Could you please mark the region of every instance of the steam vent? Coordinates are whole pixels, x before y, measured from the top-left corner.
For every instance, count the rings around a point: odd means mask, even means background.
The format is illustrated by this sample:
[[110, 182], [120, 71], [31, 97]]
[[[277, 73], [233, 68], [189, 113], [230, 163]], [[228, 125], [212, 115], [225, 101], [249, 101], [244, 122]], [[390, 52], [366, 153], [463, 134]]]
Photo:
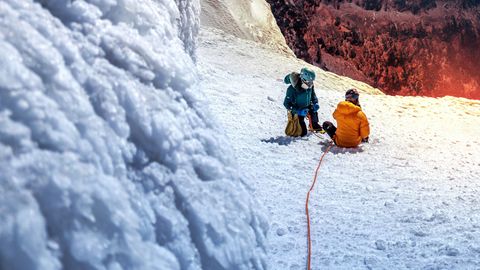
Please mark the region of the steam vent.
[[345, 1], [305, 0], [268, 0], [278, 24], [285, 37], [288, 44], [299, 58], [330, 71], [369, 83], [390, 95], [417, 95], [438, 97], [448, 95], [476, 99], [480, 99], [480, 0], [455, 0], [447, 1], [425, 0], [352, 0]]

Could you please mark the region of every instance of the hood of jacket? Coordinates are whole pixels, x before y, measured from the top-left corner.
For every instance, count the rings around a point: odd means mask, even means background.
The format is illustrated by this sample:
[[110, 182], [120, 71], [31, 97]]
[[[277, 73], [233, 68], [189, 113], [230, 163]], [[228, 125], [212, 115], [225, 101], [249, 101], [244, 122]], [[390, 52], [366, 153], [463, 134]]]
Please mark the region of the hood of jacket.
[[337, 107], [337, 112], [340, 114], [348, 115], [351, 114], [355, 114], [361, 111], [361, 107], [358, 106], [348, 101], [343, 101], [339, 103]]
[[289, 84], [291, 84], [296, 90], [300, 91], [304, 91], [306, 89], [302, 89], [301, 86], [301, 81], [300, 74], [296, 72], [293, 72], [285, 76], [284, 81], [284, 83]]

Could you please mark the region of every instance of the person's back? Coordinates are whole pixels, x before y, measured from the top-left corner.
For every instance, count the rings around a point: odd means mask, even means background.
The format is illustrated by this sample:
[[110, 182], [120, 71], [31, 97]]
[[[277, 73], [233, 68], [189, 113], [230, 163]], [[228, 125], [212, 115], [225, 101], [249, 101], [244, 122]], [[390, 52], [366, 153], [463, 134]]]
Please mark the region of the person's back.
[[343, 101], [338, 104], [336, 109], [333, 114], [333, 117], [336, 119], [338, 127], [337, 127], [335, 135], [335, 142], [338, 146], [347, 147], [356, 147], [362, 142], [362, 138], [365, 138], [369, 136], [369, 124], [366, 116], [363, 112], [360, 107], [348, 101]]
[[333, 123], [326, 121], [322, 124], [323, 128], [333, 140], [337, 146], [346, 147], [357, 147], [362, 142], [368, 142], [370, 131], [368, 119], [362, 110], [359, 101], [359, 92], [355, 89], [349, 89], [345, 95], [345, 101], [340, 102], [334, 112], [333, 115], [337, 122], [338, 128]]

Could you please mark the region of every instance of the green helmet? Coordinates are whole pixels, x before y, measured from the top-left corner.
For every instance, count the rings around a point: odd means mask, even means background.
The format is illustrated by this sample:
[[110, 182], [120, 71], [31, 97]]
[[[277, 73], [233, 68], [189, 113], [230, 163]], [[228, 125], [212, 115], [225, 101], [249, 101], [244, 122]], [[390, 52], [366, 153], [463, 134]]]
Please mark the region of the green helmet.
[[312, 82], [314, 81], [316, 76], [314, 71], [311, 70], [307, 68], [302, 68], [300, 73], [300, 77], [303, 81]]

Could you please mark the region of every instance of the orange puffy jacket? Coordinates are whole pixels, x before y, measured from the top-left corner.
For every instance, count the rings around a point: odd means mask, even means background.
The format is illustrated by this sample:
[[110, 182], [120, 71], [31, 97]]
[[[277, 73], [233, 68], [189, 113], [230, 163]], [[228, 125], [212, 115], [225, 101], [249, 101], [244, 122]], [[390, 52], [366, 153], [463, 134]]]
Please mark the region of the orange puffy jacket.
[[358, 146], [361, 142], [362, 138], [368, 137], [370, 132], [369, 124], [368, 120], [366, 116], [359, 106], [347, 101], [343, 101], [338, 104], [336, 109], [333, 114], [333, 116], [336, 120], [338, 125], [334, 139], [336, 145], [343, 147], [354, 147]]

